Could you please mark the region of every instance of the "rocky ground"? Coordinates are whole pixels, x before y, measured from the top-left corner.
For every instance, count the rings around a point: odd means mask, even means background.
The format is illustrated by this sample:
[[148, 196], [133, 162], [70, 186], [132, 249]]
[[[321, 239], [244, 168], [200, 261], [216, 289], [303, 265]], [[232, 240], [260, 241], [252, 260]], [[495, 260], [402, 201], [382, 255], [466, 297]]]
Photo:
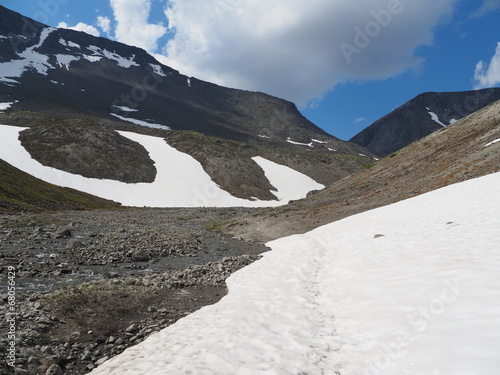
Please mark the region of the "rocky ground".
[[[106, 128], [94, 121], [88, 120], [74, 120], [70, 123], [65, 121], [53, 122], [48, 125], [41, 125], [29, 128], [21, 132], [19, 139], [21, 143], [34, 159], [38, 160], [41, 164], [89, 178], [108, 179], [131, 183], [145, 182], [150, 183], [154, 181], [157, 171], [145, 148], [141, 145], [126, 138], [114, 131]], [[96, 155], [105, 155], [97, 159]]]
[[[268, 248], [260, 244], [237, 240], [220, 232], [221, 223], [252, 210], [244, 209], [126, 209], [95, 211], [0, 215], [0, 271], [2, 275], [0, 317], [0, 345], [2, 353], [8, 353], [10, 348], [9, 332], [15, 334], [15, 369], [9, 366], [7, 354], [0, 357], [0, 374], [84, 374], [109, 358], [142, 341], [150, 335], [205, 305], [215, 303], [226, 293], [225, 280], [231, 273], [259, 258]], [[7, 294], [8, 281], [15, 281], [15, 300]], [[16, 323], [12, 329], [10, 319]]]

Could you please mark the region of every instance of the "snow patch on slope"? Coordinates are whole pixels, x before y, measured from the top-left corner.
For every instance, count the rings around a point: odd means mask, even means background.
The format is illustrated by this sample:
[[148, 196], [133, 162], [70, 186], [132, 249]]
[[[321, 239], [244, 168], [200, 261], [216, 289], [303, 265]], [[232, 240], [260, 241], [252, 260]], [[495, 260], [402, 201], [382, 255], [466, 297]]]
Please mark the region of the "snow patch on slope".
[[160, 65], [153, 64], [149, 64], [149, 65], [157, 75], [164, 77], [166, 77], [166, 75], [163, 71]]
[[128, 112], [138, 112], [138, 110], [134, 109], [124, 106], [113, 105], [115, 106], [113, 107], [115, 107], [121, 110], [121, 111]]
[[[49, 61], [52, 55], [46, 55], [38, 53], [37, 49], [42, 46], [45, 41], [50, 34], [58, 29], [49, 27], [42, 29], [39, 42], [34, 46], [27, 48], [24, 52], [18, 53], [19, 59], [9, 61], [0, 64], [0, 82], [17, 84], [20, 83], [12, 79], [21, 77], [23, 73], [30, 69], [35, 71], [42, 75], [48, 76], [48, 70], [56, 68]], [[127, 68], [134, 66], [141, 66], [134, 61], [135, 55], [128, 57], [124, 57], [117, 54], [95, 46], [90, 46], [86, 48], [94, 53], [91, 55], [87, 55], [82, 53], [75, 55], [74, 53], [70, 54], [60, 54], [54, 55], [58, 65], [69, 70], [70, 63], [83, 58], [91, 62], [95, 62], [105, 58], [115, 61], [120, 67]], [[81, 51], [81, 46], [79, 44], [59, 38], [59, 43], [66, 47], [77, 48]]]
[[149, 123], [145, 121], [119, 115], [115, 113], [110, 113], [110, 115], [111, 115], [120, 119], [120, 120], [132, 123], [136, 125], [152, 128], [167, 130], [171, 129], [167, 126], [161, 124]]
[[118, 132], [122, 135], [144, 146], [155, 164], [157, 175], [153, 183], [128, 184], [112, 180], [92, 179], [44, 166], [32, 158], [19, 141], [19, 132], [25, 129], [11, 126], [0, 125], [0, 158], [17, 168], [49, 183], [72, 188], [121, 203], [128, 206], [173, 207], [229, 207], [233, 206], [264, 207], [284, 205], [289, 201], [305, 197], [308, 192], [321, 186], [308, 177], [288, 168], [258, 157], [254, 159], [263, 169], [270, 182], [279, 190], [274, 194], [282, 199], [278, 201], [254, 201], [237, 198], [220, 188], [203, 169], [200, 163], [188, 154], [183, 153], [168, 145], [163, 138], [148, 136], [127, 132]]
[[0, 113], [1, 113], [9, 108], [18, 101], [17, 100], [13, 102], [8, 102], [0, 103]]
[[287, 142], [291, 144], [305, 146], [310, 147], [314, 147], [313, 144], [313, 142], [311, 142], [308, 144], [298, 142], [294, 141], [291, 140], [291, 138], [287, 138], [286, 142]]
[[125, 68], [129, 68], [133, 66], [141, 66], [134, 61], [135, 54], [128, 58], [121, 56], [113, 52], [108, 51], [104, 49], [92, 45], [87, 47], [87, 49], [94, 52], [93, 58], [98, 57], [104, 57], [110, 60], [117, 62], [118, 66]]
[[321, 144], [325, 144], [329, 143], [327, 141], [323, 141], [315, 139], [311, 139], [311, 141], [317, 143]]
[[95, 62], [99, 61], [103, 58], [102, 56], [88, 55], [84, 55], [83, 58], [91, 62]]
[[80, 57], [71, 55], [57, 54], [59, 55], [55, 55], [57, 62], [60, 67], [65, 67], [68, 71], [69, 69], [69, 65], [74, 61], [79, 61], [80, 59]]
[[18, 54], [21, 60], [13, 60], [8, 62], [0, 63], [0, 81], [12, 83], [19, 83], [15, 81], [11, 78], [19, 78], [26, 70], [31, 69], [35, 70], [42, 75], [47, 75], [48, 70], [53, 66], [48, 63], [49, 57], [45, 55], [35, 52], [44, 42], [51, 33], [57, 29], [49, 27], [42, 30], [38, 44], [28, 48], [24, 51]]
[[500, 364], [497, 345], [500, 341], [500, 247], [500, 201], [498, 197], [499, 173], [451, 186], [401, 202], [347, 218], [302, 235], [296, 235], [267, 243], [272, 249], [262, 259], [235, 273], [227, 281], [229, 292], [218, 304], [204, 307], [98, 367], [91, 375], [162, 374], [379, 374], [390, 375], [413, 374], [468, 374], [497, 375]]
[[78, 44], [71, 41], [67, 41], [62, 38], [60, 38], [59, 41], [59, 43], [66, 47], [69, 47], [81, 49], [81, 46]]
[[264, 170], [265, 174], [269, 181], [277, 190], [271, 192], [281, 201], [287, 200], [288, 197], [294, 196], [298, 199], [306, 197], [307, 192], [315, 190], [320, 190], [326, 187], [325, 186], [302, 174], [288, 167], [281, 165], [260, 157], [253, 157], [252, 159]]
[[433, 112], [430, 111], [428, 112], [431, 116], [432, 120], [439, 124], [440, 125], [444, 127], [445, 126], [447, 125], [445, 124], [440, 121], [438, 115]]
[[491, 142], [490, 142], [483, 147], [488, 147], [496, 143], [500, 142], [500, 138], [499, 138], [495, 140]]

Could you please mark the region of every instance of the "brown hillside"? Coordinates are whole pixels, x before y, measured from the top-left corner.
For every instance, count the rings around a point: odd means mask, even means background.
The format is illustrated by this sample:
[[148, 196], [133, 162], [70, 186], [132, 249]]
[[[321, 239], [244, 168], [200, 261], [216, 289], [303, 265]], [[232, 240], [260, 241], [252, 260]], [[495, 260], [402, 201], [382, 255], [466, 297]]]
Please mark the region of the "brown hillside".
[[500, 138], [500, 100], [443, 129], [417, 141], [360, 172], [344, 178], [311, 197], [290, 204], [280, 208], [263, 210], [256, 214], [249, 214], [226, 224], [226, 231], [241, 237], [261, 241], [267, 241], [291, 234], [303, 233], [320, 226], [371, 209], [393, 203], [452, 184], [500, 171], [500, 141], [485, 148], [488, 143]]

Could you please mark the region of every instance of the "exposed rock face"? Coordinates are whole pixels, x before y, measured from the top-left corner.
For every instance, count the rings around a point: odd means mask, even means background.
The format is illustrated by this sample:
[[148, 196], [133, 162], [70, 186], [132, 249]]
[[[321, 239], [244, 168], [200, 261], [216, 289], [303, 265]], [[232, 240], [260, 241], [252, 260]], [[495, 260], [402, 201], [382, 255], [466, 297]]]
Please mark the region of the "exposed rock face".
[[431, 133], [459, 120], [500, 99], [500, 87], [482, 90], [462, 92], [453, 92], [437, 93], [431, 92], [422, 94], [409, 101], [374, 123], [349, 140], [363, 146], [380, 155], [388, 155]]

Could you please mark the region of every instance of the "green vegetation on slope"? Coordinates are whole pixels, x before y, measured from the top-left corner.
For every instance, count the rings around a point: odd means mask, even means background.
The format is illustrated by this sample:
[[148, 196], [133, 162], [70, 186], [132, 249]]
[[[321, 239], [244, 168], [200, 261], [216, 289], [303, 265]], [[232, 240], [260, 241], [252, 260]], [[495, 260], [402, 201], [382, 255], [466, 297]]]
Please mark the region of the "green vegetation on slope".
[[58, 210], [77, 210], [117, 208], [120, 204], [106, 200], [68, 188], [63, 188], [44, 182], [25, 173], [0, 159], [0, 212], [33, 211]]

